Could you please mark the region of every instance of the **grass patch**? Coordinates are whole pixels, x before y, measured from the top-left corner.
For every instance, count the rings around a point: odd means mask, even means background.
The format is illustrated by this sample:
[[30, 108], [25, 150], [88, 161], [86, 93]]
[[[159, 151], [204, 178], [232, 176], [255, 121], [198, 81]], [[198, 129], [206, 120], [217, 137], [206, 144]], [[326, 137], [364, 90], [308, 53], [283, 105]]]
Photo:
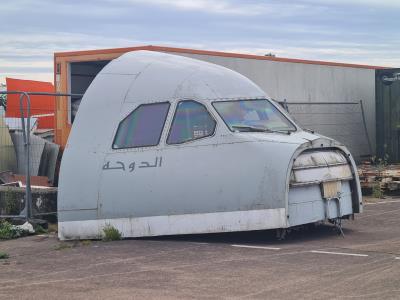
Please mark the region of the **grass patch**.
[[4, 240], [13, 239], [20, 237], [25, 236], [29, 234], [27, 231], [17, 227], [6, 221], [0, 221], [0, 240]]
[[90, 246], [92, 243], [92, 241], [90, 240], [83, 240], [80, 242], [82, 246]]
[[58, 227], [57, 223], [49, 223], [48, 226], [48, 232], [51, 233], [57, 233], [58, 231]]
[[380, 199], [384, 198], [384, 194], [380, 186], [380, 184], [376, 184], [375, 186], [374, 184], [372, 191], [372, 195], [374, 198], [378, 198]]
[[112, 241], [121, 240], [122, 238], [122, 236], [120, 232], [116, 228], [109, 224], [106, 224], [103, 229], [103, 236], [102, 240], [107, 242], [108, 241]]
[[71, 245], [67, 243], [61, 243], [57, 245], [57, 246], [53, 249], [57, 251], [61, 250], [64, 250], [72, 248], [72, 245]]
[[0, 259], [8, 259], [9, 258], [9, 254], [5, 252], [0, 252]]
[[34, 225], [35, 234], [47, 234], [48, 232], [48, 230], [43, 228], [41, 225], [36, 225], [35, 227]]

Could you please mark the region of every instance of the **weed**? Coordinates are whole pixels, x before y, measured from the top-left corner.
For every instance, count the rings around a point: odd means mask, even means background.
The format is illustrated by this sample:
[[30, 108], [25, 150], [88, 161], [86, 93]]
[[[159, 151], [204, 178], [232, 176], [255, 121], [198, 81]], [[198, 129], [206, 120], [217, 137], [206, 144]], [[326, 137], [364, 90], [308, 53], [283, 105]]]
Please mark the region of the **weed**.
[[0, 259], [8, 259], [9, 258], [9, 254], [5, 252], [0, 252]]
[[0, 240], [3, 240], [12, 239], [28, 235], [30, 233], [27, 231], [17, 227], [6, 221], [0, 221]]
[[48, 232], [56, 233], [58, 231], [58, 227], [56, 223], [49, 223], [48, 226]]
[[372, 192], [372, 196], [375, 198], [380, 198], [380, 199], [384, 197], [383, 192], [380, 186], [380, 184], [377, 184], [373, 186]]
[[385, 155], [381, 158], [379, 158], [375, 156], [374, 155], [371, 159], [373, 165], [377, 166], [378, 170], [378, 171], [382, 172], [388, 165], [389, 155], [387, 154], [383, 154]]
[[121, 233], [117, 229], [110, 224], [106, 224], [103, 229], [103, 236], [102, 240], [105, 241], [114, 241], [123, 239]]
[[36, 234], [47, 234], [48, 232], [48, 230], [43, 228], [41, 225], [36, 225], [34, 228]]
[[81, 243], [82, 246], [90, 246], [92, 242], [90, 241], [92, 240], [82, 240]]
[[67, 243], [61, 243], [57, 245], [54, 249], [55, 250], [63, 250], [72, 248], [72, 245], [71, 245]]

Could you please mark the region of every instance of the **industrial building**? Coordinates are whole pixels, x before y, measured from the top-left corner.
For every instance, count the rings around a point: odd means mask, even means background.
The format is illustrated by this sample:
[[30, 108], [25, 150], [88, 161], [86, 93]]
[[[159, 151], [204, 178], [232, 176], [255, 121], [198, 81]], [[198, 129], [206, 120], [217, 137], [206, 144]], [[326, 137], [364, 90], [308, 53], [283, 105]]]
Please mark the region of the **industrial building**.
[[[142, 50], [162, 52], [184, 56], [218, 64], [238, 72], [252, 80], [275, 100], [291, 103], [303, 103], [301, 106], [292, 106], [289, 110], [300, 125], [336, 139], [348, 146], [350, 150], [358, 160], [364, 155], [373, 155], [376, 149], [375, 96], [375, 72], [382, 67], [351, 64], [293, 59], [275, 57], [199, 50], [154, 46], [141, 46], [137, 47], [55, 53], [54, 58], [55, 81], [56, 91], [63, 93], [83, 94], [94, 78], [107, 63], [127, 52]], [[81, 99], [80, 97], [59, 97], [57, 101], [55, 141], [64, 148]], [[313, 106], [304, 104], [321, 102], [329, 103], [334, 102], [339, 104]], [[363, 107], [358, 104], [362, 99]], [[157, 81], [153, 88], [157, 88]]]

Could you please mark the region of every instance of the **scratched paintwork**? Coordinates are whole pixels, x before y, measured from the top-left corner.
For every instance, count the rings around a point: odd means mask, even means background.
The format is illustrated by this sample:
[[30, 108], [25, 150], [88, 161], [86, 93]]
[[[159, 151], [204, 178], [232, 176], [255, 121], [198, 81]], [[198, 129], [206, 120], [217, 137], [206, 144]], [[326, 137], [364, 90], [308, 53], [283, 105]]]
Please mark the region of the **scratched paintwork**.
[[[341, 144], [329, 138], [301, 130], [279, 106], [274, 104], [295, 126], [297, 131], [291, 134], [266, 132], [231, 132], [213, 108], [212, 101], [255, 99], [270, 99], [260, 88], [244, 76], [220, 66], [188, 58], [163, 53], [137, 51], [125, 54], [108, 64], [96, 77], [85, 94], [73, 125], [61, 164], [58, 200], [59, 234], [60, 239], [88, 238], [100, 235], [103, 224], [111, 224], [117, 227], [125, 237], [282, 228], [324, 219], [320, 212], [323, 202], [319, 184], [329, 173], [332, 179], [345, 179], [345, 175], [349, 175], [343, 196], [344, 208], [343, 213], [347, 215], [361, 210], [361, 193], [353, 159], [347, 149]], [[112, 149], [112, 143], [119, 123], [140, 104], [169, 101], [171, 105], [159, 144], [152, 147], [125, 149]], [[194, 100], [204, 105], [217, 123], [215, 132], [212, 136], [177, 145], [167, 145], [166, 141], [176, 105], [182, 99]], [[305, 187], [295, 187], [290, 185], [293, 165], [298, 179], [308, 170], [317, 171], [312, 178], [316, 180]], [[315, 200], [313, 218], [304, 217], [309, 205], [291, 202], [311, 198]]]

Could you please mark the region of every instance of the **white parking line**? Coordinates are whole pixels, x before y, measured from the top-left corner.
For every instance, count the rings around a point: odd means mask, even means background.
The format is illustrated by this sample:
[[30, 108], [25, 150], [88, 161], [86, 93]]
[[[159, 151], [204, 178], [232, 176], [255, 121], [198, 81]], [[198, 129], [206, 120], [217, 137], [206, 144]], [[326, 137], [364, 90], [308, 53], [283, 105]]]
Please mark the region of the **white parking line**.
[[321, 251], [317, 250], [313, 250], [309, 252], [312, 252], [310, 253], [327, 254], [340, 255], [351, 256], [364, 257], [368, 257], [368, 255], [366, 254], [361, 254], [349, 253], [337, 252]]
[[244, 245], [240, 245], [235, 244], [231, 245], [232, 247], [247, 248], [257, 249], [272, 250], [281, 250], [281, 248], [275, 247], [258, 246]]

